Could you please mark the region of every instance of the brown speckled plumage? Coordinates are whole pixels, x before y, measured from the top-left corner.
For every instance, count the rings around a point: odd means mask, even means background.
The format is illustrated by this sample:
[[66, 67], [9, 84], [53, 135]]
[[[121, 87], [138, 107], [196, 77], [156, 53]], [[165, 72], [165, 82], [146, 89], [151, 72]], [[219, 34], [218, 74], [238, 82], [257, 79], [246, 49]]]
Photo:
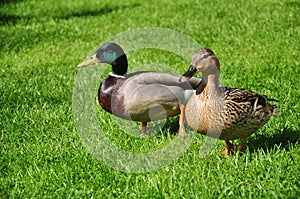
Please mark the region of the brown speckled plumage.
[[239, 88], [219, 87], [219, 77], [220, 69], [219, 62], [213, 52], [210, 49], [204, 48], [196, 52], [193, 57], [192, 64], [189, 69], [184, 75], [186, 78], [190, 78], [197, 72], [202, 72], [203, 76], [203, 81], [195, 93], [187, 102], [185, 115], [188, 125], [202, 134], [226, 141], [226, 150], [222, 153], [227, 154], [232, 150], [232, 146], [229, 141], [230, 140], [240, 139], [241, 141], [239, 147], [241, 150], [243, 141], [251, 134], [257, 130], [269, 120], [271, 116], [279, 113], [277, 108], [269, 103], [269, 99], [264, 95], [259, 94], [245, 89]]

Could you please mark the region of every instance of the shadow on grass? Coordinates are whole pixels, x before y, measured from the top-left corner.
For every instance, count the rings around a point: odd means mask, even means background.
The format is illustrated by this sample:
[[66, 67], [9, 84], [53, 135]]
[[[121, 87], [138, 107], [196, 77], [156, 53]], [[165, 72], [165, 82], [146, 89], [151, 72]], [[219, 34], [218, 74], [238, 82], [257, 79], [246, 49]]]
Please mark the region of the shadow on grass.
[[0, 2], [0, 6], [6, 4], [11, 3], [15, 3], [23, 1], [24, 0], [1, 0]]
[[0, 13], [0, 25], [4, 25], [9, 23], [13, 23], [14, 24], [19, 20], [22, 18], [16, 15], [12, 15], [8, 14]]
[[247, 143], [248, 148], [250, 152], [251, 153], [252, 153], [260, 149], [264, 150], [266, 152], [271, 150], [274, 149], [274, 146], [278, 146], [279, 150], [280, 149], [290, 150], [290, 146], [300, 141], [300, 131], [295, 130], [288, 128], [284, 128], [279, 132], [272, 135], [273, 136], [267, 135], [259, 135], [254, 138], [250, 139]]
[[[127, 5], [119, 6], [112, 6], [104, 5], [103, 7], [90, 10], [79, 10], [81, 11], [72, 10], [71, 12], [65, 11], [59, 13], [64, 13], [62, 14], [54, 15], [48, 14], [50, 15], [38, 16], [20, 16], [12, 14], [4, 13], [0, 13], [0, 24], [6, 24], [10, 23], [14, 24], [18, 22], [17, 21], [22, 19], [28, 21], [32, 19], [36, 19], [44, 17], [44, 16], [49, 17], [55, 19], [61, 19], [68, 20], [72, 18], [80, 17], [84, 17], [99, 16], [108, 14], [114, 11], [121, 10], [129, 8], [134, 8], [141, 5], [136, 3], [136, 4]], [[11, 0], [11, 2], [20, 2], [17, 0]]]
[[[285, 128], [278, 132], [273, 134], [274, 135], [258, 135], [255, 137], [248, 139], [244, 146], [244, 151], [248, 146], [248, 150], [252, 153], [256, 152], [258, 150], [262, 150], [266, 152], [272, 150], [276, 145], [278, 149], [285, 149], [286, 151], [290, 150], [291, 145], [293, 145], [300, 141], [300, 131], [285, 127]], [[172, 118], [170, 119], [168, 118], [166, 123], [162, 130], [164, 131], [162, 132], [168, 132], [173, 135], [177, 135], [178, 134], [179, 124], [179, 118], [174, 119]], [[184, 127], [187, 131], [190, 128], [187, 126]]]
[[98, 9], [81, 11], [70, 13], [68, 13], [62, 16], [54, 16], [54, 18], [62, 19], [66, 19], [67, 20], [71, 18], [80, 17], [100, 16], [103, 15], [108, 14], [114, 11], [121, 10], [129, 8], [134, 8], [138, 6], [140, 6], [140, 4], [135, 3], [135, 4], [119, 6], [110, 6], [106, 5], [103, 7]]
[[167, 131], [168, 132], [170, 133], [168, 134], [175, 135], [178, 133], [179, 127], [179, 117], [175, 117], [173, 118], [168, 118], [167, 117], [166, 122], [162, 129], [162, 132], [166, 132], [165, 135], [166, 136], [168, 135]]
[[[7, 24], [9, 22], [16, 23], [16, 21], [21, 19], [22, 18], [16, 15], [7, 14], [3, 13], [0, 13], [0, 25], [3, 24]], [[22, 0], [0, 0], [0, 7], [6, 4], [12, 3], [16, 3], [24, 1]]]

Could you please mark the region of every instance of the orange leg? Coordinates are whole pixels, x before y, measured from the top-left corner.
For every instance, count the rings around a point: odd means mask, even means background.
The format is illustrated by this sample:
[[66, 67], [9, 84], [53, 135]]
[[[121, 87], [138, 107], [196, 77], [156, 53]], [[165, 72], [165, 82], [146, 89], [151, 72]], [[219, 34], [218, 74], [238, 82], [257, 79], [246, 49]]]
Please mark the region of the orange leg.
[[235, 158], [234, 156], [233, 161], [236, 161], [238, 159], [239, 153], [240, 153], [242, 149], [243, 143], [245, 140], [246, 139], [241, 139], [239, 144], [238, 145], [237, 152], [235, 154]]
[[234, 152], [234, 149], [233, 144], [230, 143], [229, 140], [224, 141], [226, 142], [226, 149], [222, 152], [220, 153], [223, 155], [229, 155], [229, 154]]
[[147, 122], [142, 122], [142, 132], [143, 136], [145, 136], [147, 131], [146, 126], [147, 128]]
[[237, 154], [242, 151], [244, 141], [246, 140], [244, 139], [240, 139], [240, 144], [239, 142], [238, 147]]
[[178, 134], [177, 139], [179, 139], [183, 137], [184, 135], [184, 129], [185, 113], [185, 107], [184, 105], [180, 105], [180, 112], [181, 112], [179, 120], [179, 136]]
[[239, 145], [238, 146], [238, 150], [241, 151], [243, 146], [243, 141], [240, 141]]

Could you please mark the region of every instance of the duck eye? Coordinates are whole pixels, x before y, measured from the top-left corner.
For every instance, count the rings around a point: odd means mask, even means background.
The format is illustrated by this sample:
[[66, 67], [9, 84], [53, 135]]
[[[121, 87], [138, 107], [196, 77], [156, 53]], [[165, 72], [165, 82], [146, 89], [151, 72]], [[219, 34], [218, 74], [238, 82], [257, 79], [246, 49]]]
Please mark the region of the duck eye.
[[191, 72], [195, 72], [197, 70], [195, 64], [191, 64], [190, 69]]
[[93, 56], [91, 56], [90, 59], [91, 61], [93, 58]]

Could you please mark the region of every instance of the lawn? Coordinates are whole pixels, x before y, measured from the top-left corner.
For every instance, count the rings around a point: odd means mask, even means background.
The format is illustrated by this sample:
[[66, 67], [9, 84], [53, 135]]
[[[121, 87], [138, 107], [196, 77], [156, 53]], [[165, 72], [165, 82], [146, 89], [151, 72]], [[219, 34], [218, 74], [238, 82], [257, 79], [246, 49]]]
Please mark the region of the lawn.
[[[152, 198], [296, 198], [300, 193], [300, 143], [299, 108], [300, 40], [300, 4], [297, 0], [236, 1], [232, 0], [214, 1], [137, 1], [56, 0], [35, 1], [31, 0], [5, 0], [0, 2], [0, 93], [1, 114], [0, 123], [0, 198]], [[279, 100], [277, 104], [282, 114], [271, 118], [269, 122], [254, 134], [249, 137], [244, 145], [243, 153], [233, 162], [232, 156], [226, 157], [218, 155], [225, 147], [224, 141], [217, 141], [208, 155], [201, 156], [201, 147], [205, 141], [205, 137], [188, 129], [186, 133], [192, 136], [189, 145], [182, 149], [174, 148], [174, 154], [181, 150], [182, 154], [165, 165], [154, 170], [142, 172], [143, 165], [138, 165], [139, 172], [134, 172], [103, 162], [83, 140], [99, 134], [92, 135], [81, 133], [76, 119], [78, 96], [78, 88], [82, 75], [95, 81], [84, 92], [94, 93], [95, 97], [86, 102], [97, 114], [97, 124], [105, 131], [103, 135], [120, 148], [131, 152], [142, 153], [154, 152], [163, 148], [176, 140], [178, 117], [149, 124], [149, 136], [143, 138], [139, 136], [140, 124], [132, 121], [123, 121], [114, 117], [100, 108], [96, 103], [97, 87], [101, 81], [110, 70], [109, 65], [103, 64], [81, 69], [76, 68], [77, 64], [91, 54], [99, 45], [116, 37], [128, 47], [137, 45], [134, 39], [127, 42], [135, 30], [146, 30], [149, 34], [149, 27], [165, 31], [174, 31], [195, 41], [202, 47], [209, 47], [214, 51], [221, 63], [221, 83], [226, 86], [246, 88]], [[177, 48], [184, 45], [170, 40], [171, 52], [157, 47], [146, 48], [128, 51], [129, 71], [149, 70], [184, 73], [190, 64], [189, 59], [177, 54]]]

